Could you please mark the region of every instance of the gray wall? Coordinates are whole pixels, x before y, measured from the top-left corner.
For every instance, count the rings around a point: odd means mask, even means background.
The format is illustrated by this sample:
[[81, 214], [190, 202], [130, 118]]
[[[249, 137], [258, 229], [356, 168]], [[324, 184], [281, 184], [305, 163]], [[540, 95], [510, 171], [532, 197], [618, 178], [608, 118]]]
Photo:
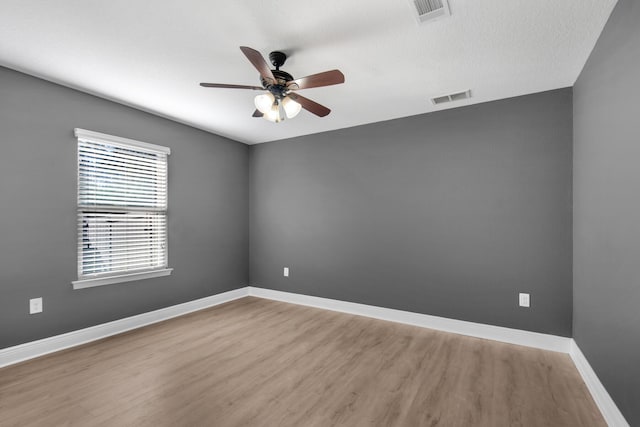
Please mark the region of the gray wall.
[[[22, 343], [199, 298], [248, 285], [248, 146], [133, 109], [0, 67], [0, 348]], [[76, 141], [72, 133], [75, 127], [83, 128], [168, 146], [173, 150], [169, 160], [169, 265], [175, 269], [171, 276], [81, 290], [72, 291], [71, 281], [76, 279]], [[37, 315], [28, 315], [28, 298], [44, 297], [44, 313]]]
[[574, 338], [603, 383], [631, 425], [640, 426], [640, 125], [640, 90], [638, 84], [640, 73], [640, 5], [638, 1], [620, 0], [601, 36], [574, 89], [574, 304]]
[[[572, 90], [565, 89], [254, 146], [250, 149], [250, 284], [262, 287], [565, 336], [572, 335], [572, 183]], [[517, 307], [518, 292], [531, 292], [532, 308], [526, 309]], [[283, 278], [283, 266], [291, 267], [290, 278]]]

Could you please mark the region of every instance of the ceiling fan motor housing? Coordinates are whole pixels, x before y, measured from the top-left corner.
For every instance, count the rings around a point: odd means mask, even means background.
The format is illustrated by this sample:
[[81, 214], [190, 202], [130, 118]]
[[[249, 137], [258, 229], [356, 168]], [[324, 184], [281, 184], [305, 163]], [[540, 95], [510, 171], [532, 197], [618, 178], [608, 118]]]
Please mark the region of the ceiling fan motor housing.
[[272, 70], [272, 73], [276, 79], [276, 83], [272, 83], [268, 80], [261, 78], [261, 82], [263, 86], [272, 93], [275, 97], [280, 99], [284, 97], [290, 90], [285, 84], [295, 79], [290, 74], [281, 70], [275, 69], [277, 70]]

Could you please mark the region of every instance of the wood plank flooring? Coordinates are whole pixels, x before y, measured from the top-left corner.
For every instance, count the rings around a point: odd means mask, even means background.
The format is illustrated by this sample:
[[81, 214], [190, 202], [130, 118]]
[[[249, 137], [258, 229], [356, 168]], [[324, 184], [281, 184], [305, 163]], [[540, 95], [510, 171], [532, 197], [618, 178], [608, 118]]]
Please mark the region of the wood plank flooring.
[[299, 306], [255, 298], [243, 299], [0, 370], [0, 426], [8, 426], [342, 426], [602, 426], [606, 425], [568, 355]]

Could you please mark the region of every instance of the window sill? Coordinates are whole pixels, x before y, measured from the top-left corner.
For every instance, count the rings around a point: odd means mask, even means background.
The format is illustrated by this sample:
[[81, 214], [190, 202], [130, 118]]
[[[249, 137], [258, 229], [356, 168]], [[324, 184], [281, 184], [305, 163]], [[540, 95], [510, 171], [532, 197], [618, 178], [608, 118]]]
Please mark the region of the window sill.
[[74, 290], [100, 286], [126, 282], [144, 279], [166, 276], [170, 275], [173, 269], [168, 267], [167, 269], [156, 270], [125, 274], [120, 275], [79, 280], [71, 282]]

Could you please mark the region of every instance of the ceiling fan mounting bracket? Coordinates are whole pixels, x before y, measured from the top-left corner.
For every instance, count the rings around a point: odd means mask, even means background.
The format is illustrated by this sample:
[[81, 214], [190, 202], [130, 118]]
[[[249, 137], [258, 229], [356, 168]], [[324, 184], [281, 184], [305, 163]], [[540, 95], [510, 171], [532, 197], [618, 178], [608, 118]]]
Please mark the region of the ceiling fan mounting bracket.
[[272, 64], [276, 69], [277, 70], [286, 62], [287, 56], [286, 54], [280, 51], [274, 51], [269, 54], [269, 58]]

